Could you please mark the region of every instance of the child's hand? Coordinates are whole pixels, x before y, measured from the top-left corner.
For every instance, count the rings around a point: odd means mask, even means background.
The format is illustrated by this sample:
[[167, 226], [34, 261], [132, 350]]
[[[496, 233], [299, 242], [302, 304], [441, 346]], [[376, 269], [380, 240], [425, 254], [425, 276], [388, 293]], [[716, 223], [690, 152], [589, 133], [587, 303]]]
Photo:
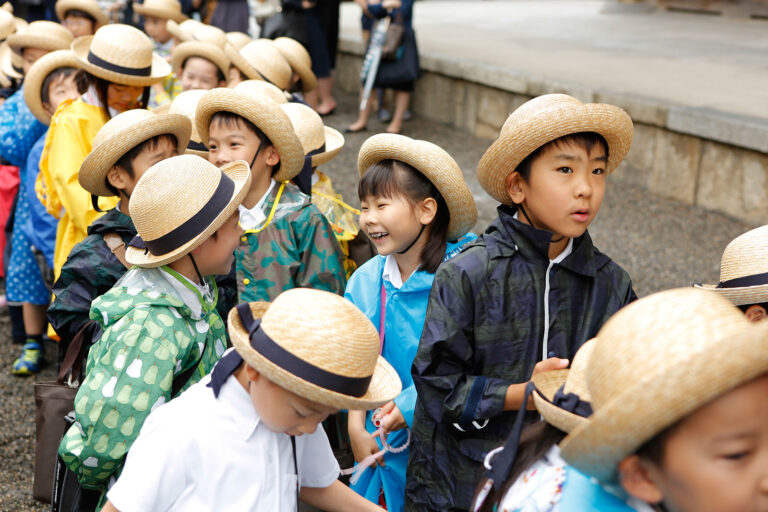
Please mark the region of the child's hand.
[[374, 419], [379, 418], [381, 419], [381, 427], [385, 434], [407, 427], [407, 424], [401, 412], [394, 402], [390, 401], [382, 407], [374, 417]]
[[385, 9], [389, 10], [390, 9], [396, 9], [401, 7], [401, 0], [382, 0], [382, 5]]
[[[350, 428], [349, 430], [350, 442], [354, 456], [355, 461], [359, 463], [367, 457], [380, 451], [380, 449], [374, 437], [363, 428]], [[385, 465], [382, 457], [376, 459], [376, 463], [381, 466]]]
[[554, 357], [538, 362], [534, 367], [532, 375], [535, 375], [539, 373], [555, 370], [566, 369], [569, 364], [569, 360]]

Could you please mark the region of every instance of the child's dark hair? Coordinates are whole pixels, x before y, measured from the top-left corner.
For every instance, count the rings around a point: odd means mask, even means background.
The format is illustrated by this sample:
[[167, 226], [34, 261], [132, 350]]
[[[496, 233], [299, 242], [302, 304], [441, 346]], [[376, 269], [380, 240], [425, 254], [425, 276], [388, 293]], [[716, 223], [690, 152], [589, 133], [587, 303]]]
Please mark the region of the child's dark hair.
[[63, 20], [70, 16], [87, 19], [94, 25], [96, 24], [96, 19], [90, 14], [82, 10], [76, 9], [69, 9], [64, 13]]
[[589, 154], [597, 144], [602, 145], [605, 151], [607, 160], [609, 148], [607, 143], [603, 136], [595, 132], [581, 132], [579, 133], [571, 134], [558, 138], [543, 145], [538, 148], [530, 154], [519, 164], [515, 170], [526, 182], [529, 180], [532, 163], [548, 148], [552, 146], [559, 147], [567, 145], [574, 145], [583, 149]]
[[183, 71], [189, 58], [194, 57], [200, 58], [212, 64], [216, 68], [217, 76], [217, 80], [220, 82], [225, 82], [227, 81], [225, 76], [221, 69], [214, 63], [205, 57], [196, 55], [191, 55], [185, 59], [181, 64], [181, 70]]
[[675, 423], [658, 433], [652, 438], [641, 445], [635, 452], [639, 457], [653, 463], [656, 467], [661, 467], [663, 463], [665, 454], [666, 444], [672, 432], [679, 423]]
[[[544, 421], [539, 421], [528, 426], [522, 431], [518, 448], [513, 465], [506, 481], [499, 492], [492, 492], [486, 499], [480, 511], [485, 512], [494, 512], [502, 498], [523, 472], [530, 468], [534, 463], [542, 458], [554, 446], [560, 443], [567, 434]], [[486, 482], [484, 478], [477, 490], [479, 491]]]
[[[133, 162], [137, 156], [145, 150], [151, 151], [155, 150], [162, 141], [165, 140], [171, 143], [173, 147], [177, 146], [178, 142], [174, 134], [160, 134], [148, 139], [133, 147], [120, 158], [114, 165], [120, 167], [126, 171], [130, 178], [134, 179], [134, 173]], [[115, 195], [120, 196], [122, 192], [114, 187], [105, 175], [104, 181], [107, 188]]]
[[[220, 111], [213, 114], [209, 122], [209, 127], [215, 123], [230, 128], [238, 126], [238, 122], [242, 122], [245, 127], [256, 135], [260, 141], [262, 150], [274, 145], [267, 136], [260, 129], [247, 119], [237, 114], [226, 111]], [[274, 166], [273, 166], [271, 174], [274, 176], [279, 170], [281, 162], [279, 162]]]
[[428, 240], [421, 253], [421, 269], [434, 274], [445, 256], [448, 226], [450, 221], [449, 211], [444, 199], [433, 183], [415, 168], [401, 161], [387, 159], [375, 163], [365, 171], [358, 185], [358, 193], [360, 200], [369, 197], [390, 197], [401, 195], [414, 205], [427, 198], [434, 198], [437, 203], [437, 211], [425, 234]]
[[[54, 83], [61, 77], [65, 79], [77, 73], [82, 73], [81, 71], [73, 67], [62, 67], [57, 68], [47, 75], [43, 81], [41, 88], [41, 99], [43, 104], [50, 103], [50, 86]], [[78, 93], [83, 94], [86, 89], [81, 87], [81, 83], [76, 76], [75, 81], [78, 88]]]
[[[96, 91], [97, 95], [102, 107], [102, 110], [107, 120], [111, 119], [108, 103], [108, 86], [114, 83], [107, 80], [88, 73], [84, 73], [82, 83], [88, 84], [84, 87], [86, 91], [88, 86], [93, 85]], [[148, 107], [150, 96], [150, 86], [144, 86], [140, 107], [139, 108], [145, 109]], [[81, 81], [77, 81], [79, 90], [81, 86]], [[114, 84], [118, 86], [122, 84]]]

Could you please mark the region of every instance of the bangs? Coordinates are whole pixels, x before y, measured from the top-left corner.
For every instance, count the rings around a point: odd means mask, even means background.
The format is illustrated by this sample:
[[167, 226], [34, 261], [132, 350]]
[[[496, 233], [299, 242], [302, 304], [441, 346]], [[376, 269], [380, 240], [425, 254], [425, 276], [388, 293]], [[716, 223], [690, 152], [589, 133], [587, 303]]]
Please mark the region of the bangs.
[[398, 173], [396, 172], [395, 161], [391, 159], [387, 159], [375, 163], [368, 168], [364, 173], [358, 185], [358, 196], [361, 201], [367, 197], [382, 197], [391, 198], [400, 194], [401, 185], [398, 178]]

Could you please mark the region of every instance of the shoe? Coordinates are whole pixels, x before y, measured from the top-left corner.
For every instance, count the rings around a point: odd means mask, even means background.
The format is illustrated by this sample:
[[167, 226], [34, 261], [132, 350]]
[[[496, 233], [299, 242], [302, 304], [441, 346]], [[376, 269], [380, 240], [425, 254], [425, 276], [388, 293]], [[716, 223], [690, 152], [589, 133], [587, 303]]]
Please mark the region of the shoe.
[[348, 127], [344, 129], [344, 133], [350, 134], [363, 132], [367, 130], [367, 126], [365, 124], [364, 126], [358, 129], [353, 129], [350, 127]]
[[35, 374], [39, 372], [44, 362], [43, 359], [43, 349], [41, 344], [35, 341], [29, 341], [22, 347], [22, 355], [14, 361], [12, 372], [14, 375], [27, 376]]
[[380, 108], [377, 113], [377, 117], [380, 122], [390, 122], [392, 118], [392, 115], [390, 111], [384, 108]]
[[322, 117], [327, 117], [332, 115], [335, 113], [336, 107], [333, 108], [327, 112], [323, 113], [317, 113]]

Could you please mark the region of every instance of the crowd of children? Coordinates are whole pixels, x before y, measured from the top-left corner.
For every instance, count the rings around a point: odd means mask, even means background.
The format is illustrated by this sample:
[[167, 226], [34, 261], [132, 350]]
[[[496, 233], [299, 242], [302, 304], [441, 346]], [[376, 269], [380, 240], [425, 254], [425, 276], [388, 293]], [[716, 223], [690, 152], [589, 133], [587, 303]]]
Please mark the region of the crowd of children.
[[[58, 0], [56, 10], [62, 24], [40, 21], [26, 25], [0, 8], [1, 68], [11, 91], [0, 107], [0, 154], [18, 183], [12, 208], [5, 288], [21, 353], [9, 370], [31, 376], [84, 342], [88, 350], [83, 373], [69, 378], [77, 387], [72, 422], [59, 441], [59, 460], [78, 480], [80, 510], [297, 510], [299, 500], [323, 510], [454, 511], [665, 510], [678, 512], [768, 510], [768, 322], [768, 225], [735, 238], [722, 255], [720, 283], [670, 290], [637, 300], [629, 274], [594, 246], [587, 229], [599, 212], [610, 178], [630, 150], [634, 127], [628, 114], [616, 106], [583, 102], [561, 93], [534, 98], [512, 112], [477, 166], [478, 182], [499, 205], [497, 217], [476, 236], [477, 207], [457, 162], [437, 145], [396, 134], [373, 135], [358, 151], [358, 209], [338, 193], [322, 167], [344, 149], [344, 137], [305, 102], [318, 85], [309, 51], [291, 38], [255, 39], [186, 19], [177, 0], [147, 0], [134, 6], [146, 31], [109, 21], [94, 0]], [[342, 470], [334, 450], [338, 435], [348, 440], [356, 467]], [[57, 346], [58, 358], [43, 348]], [[348, 486], [338, 477], [352, 473]]]

